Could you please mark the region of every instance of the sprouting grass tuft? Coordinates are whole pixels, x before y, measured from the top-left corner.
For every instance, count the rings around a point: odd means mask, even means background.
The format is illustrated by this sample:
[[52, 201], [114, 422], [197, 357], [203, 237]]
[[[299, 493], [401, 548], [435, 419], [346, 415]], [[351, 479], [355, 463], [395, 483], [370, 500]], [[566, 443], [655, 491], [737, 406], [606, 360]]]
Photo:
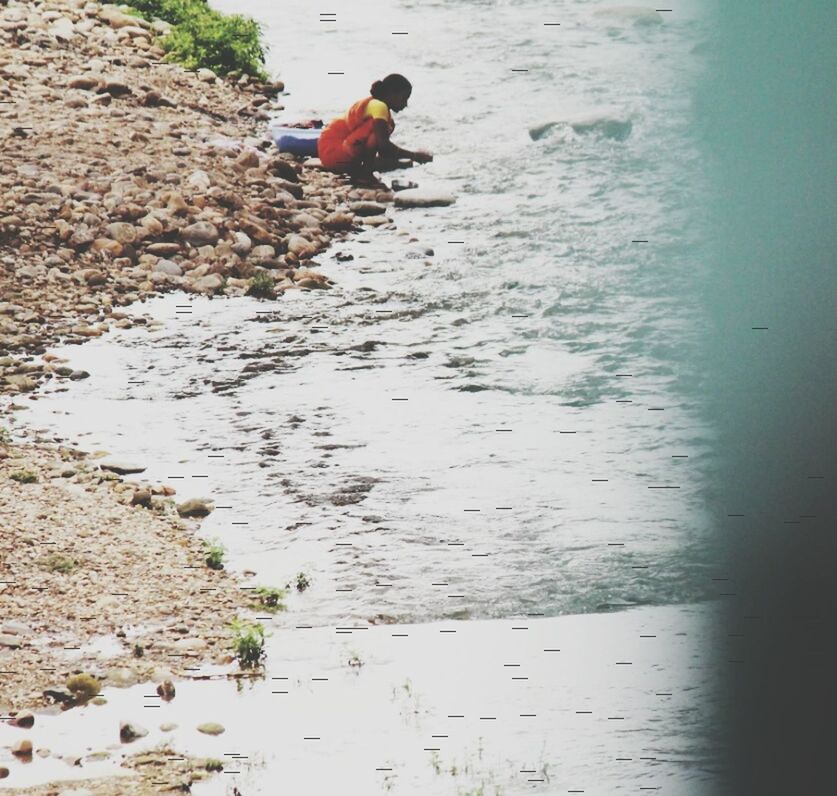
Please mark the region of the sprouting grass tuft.
[[78, 566], [78, 562], [74, 559], [59, 553], [51, 553], [41, 559], [40, 563], [43, 568], [50, 572], [56, 572], [62, 574], [69, 574]]

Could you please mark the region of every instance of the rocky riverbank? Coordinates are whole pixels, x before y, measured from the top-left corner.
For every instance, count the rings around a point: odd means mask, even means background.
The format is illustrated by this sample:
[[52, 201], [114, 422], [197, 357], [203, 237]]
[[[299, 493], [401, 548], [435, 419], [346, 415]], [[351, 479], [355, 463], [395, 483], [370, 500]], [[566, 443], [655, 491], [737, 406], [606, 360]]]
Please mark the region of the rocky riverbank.
[[[0, 364], [0, 396], [6, 414], [24, 409], [44, 382], [87, 378], [47, 351], [53, 345], [84, 340], [147, 321], [118, 310], [154, 294], [172, 291], [229, 297], [250, 293], [275, 303], [285, 291], [327, 288], [331, 283], [316, 271], [316, 254], [361, 225], [387, 225], [388, 191], [352, 189], [345, 179], [278, 153], [264, 131], [284, 86], [244, 77], [234, 80], [161, 62], [164, 52], [153, 41], [166, 25], [128, 16], [114, 7], [76, 0], [11, 2], [0, 5]], [[231, 575], [207, 568], [191, 507], [178, 506], [171, 486], [127, 479], [126, 468], [27, 431], [28, 442], [10, 440], [5, 422], [0, 425], [0, 597], [0, 716], [8, 722], [23, 709], [58, 710], [72, 701], [65, 682], [73, 673], [91, 673], [105, 687], [186, 677], [202, 662], [231, 663], [229, 621], [246, 613], [250, 602]], [[201, 774], [194, 761], [176, 765], [162, 757], [152, 764], [124, 763], [140, 773], [128, 783], [87, 782], [90, 793], [159, 793], [161, 779], [178, 788]], [[15, 763], [1, 761], [0, 774], [13, 787]], [[26, 792], [60, 793], [59, 786]]]
[[282, 83], [261, 83], [245, 76], [233, 82], [202, 69], [194, 72], [158, 61], [165, 53], [150, 41], [149, 23], [95, 3], [71, 1], [21, 3], [12, 1], [0, 10], [0, 115], [4, 136], [0, 162], [0, 389], [6, 392], [28, 392], [43, 378], [65, 378], [57, 364], [10, 361], [9, 356], [44, 353], [46, 344], [89, 338], [134, 323], [117, 309], [155, 293], [174, 290], [231, 296], [248, 293], [255, 277], [263, 295], [329, 286], [312, 267], [312, 257], [357, 225], [389, 223], [379, 202], [393, 198], [388, 191], [352, 189], [344, 178], [301, 165], [293, 156], [279, 154], [264, 132]]

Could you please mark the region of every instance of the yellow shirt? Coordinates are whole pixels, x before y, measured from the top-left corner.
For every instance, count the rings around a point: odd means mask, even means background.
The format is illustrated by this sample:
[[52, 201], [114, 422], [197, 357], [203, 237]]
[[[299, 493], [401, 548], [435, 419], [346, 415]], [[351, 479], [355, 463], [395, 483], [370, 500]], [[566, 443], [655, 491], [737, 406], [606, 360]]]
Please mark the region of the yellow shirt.
[[[364, 118], [370, 117], [376, 119], [388, 120], [390, 117], [389, 108], [383, 101], [373, 98], [369, 100], [364, 113]], [[343, 117], [344, 121], [348, 119], [348, 111]]]
[[373, 98], [369, 102], [366, 108], [365, 115], [377, 119], [389, 120], [389, 110], [387, 105], [383, 101]]

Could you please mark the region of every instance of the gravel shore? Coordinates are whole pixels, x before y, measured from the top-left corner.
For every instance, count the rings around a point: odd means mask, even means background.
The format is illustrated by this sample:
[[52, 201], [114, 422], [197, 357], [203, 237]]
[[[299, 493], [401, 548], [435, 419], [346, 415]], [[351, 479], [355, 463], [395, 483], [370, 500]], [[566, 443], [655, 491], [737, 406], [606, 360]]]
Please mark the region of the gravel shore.
[[[362, 225], [387, 226], [386, 205], [393, 197], [388, 190], [354, 189], [344, 179], [277, 152], [265, 127], [284, 87], [278, 82], [222, 78], [207, 70], [192, 72], [160, 60], [165, 55], [153, 40], [166, 26], [127, 16], [113, 6], [67, 0], [11, 2], [0, 5], [0, 309], [0, 397], [4, 414], [22, 419], [43, 382], [88, 378], [48, 352], [49, 346], [77, 342], [148, 321], [118, 310], [152, 295], [172, 291], [229, 297], [256, 293], [272, 304], [286, 291], [329, 288], [332, 283], [316, 271], [315, 255]], [[182, 677], [201, 662], [229, 663], [230, 619], [247, 615], [250, 602], [230, 574], [205, 567], [202, 544], [194, 534], [200, 520], [180, 515], [172, 488], [111, 470], [96, 452], [85, 453], [27, 431], [28, 441], [12, 441], [0, 420], [0, 716], [8, 720], [20, 710], [60, 709], [44, 690], [60, 693], [68, 676], [82, 671], [95, 675], [104, 686]], [[175, 786], [197, 769], [187, 760], [182, 766], [155, 764], [152, 779], [168, 769]], [[125, 783], [84, 782], [94, 794], [124, 793]], [[144, 774], [127, 787], [136, 794], [161, 792]], [[60, 787], [43, 787], [30, 793], [61, 793]]]

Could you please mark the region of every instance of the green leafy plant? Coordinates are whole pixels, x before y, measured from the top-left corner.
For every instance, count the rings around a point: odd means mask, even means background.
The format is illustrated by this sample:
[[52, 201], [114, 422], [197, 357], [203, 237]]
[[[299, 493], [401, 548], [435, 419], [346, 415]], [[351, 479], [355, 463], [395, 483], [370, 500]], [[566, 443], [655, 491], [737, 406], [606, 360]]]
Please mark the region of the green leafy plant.
[[204, 766], [207, 771], [217, 772], [223, 770], [224, 764], [221, 760], [213, 759], [207, 759]]
[[254, 593], [258, 601], [260, 607], [272, 611], [284, 611], [286, 608], [282, 601], [286, 595], [286, 590], [277, 588], [260, 586], [256, 588]]
[[298, 572], [296, 579], [296, 587], [299, 592], [302, 592], [311, 586], [311, 582], [307, 575], [303, 572]]
[[231, 622], [233, 633], [232, 646], [241, 668], [253, 668], [260, 665], [266, 654], [264, 647], [266, 634], [263, 626], [259, 623], [251, 623], [236, 619]]
[[10, 474], [10, 477], [14, 480], [21, 483], [32, 483], [38, 481], [37, 476], [34, 472], [27, 470], [19, 470], [21, 471], [16, 471]]
[[217, 539], [209, 541], [205, 541], [205, 562], [209, 568], [216, 570], [220, 570], [224, 568], [223, 559], [226, 550]]

